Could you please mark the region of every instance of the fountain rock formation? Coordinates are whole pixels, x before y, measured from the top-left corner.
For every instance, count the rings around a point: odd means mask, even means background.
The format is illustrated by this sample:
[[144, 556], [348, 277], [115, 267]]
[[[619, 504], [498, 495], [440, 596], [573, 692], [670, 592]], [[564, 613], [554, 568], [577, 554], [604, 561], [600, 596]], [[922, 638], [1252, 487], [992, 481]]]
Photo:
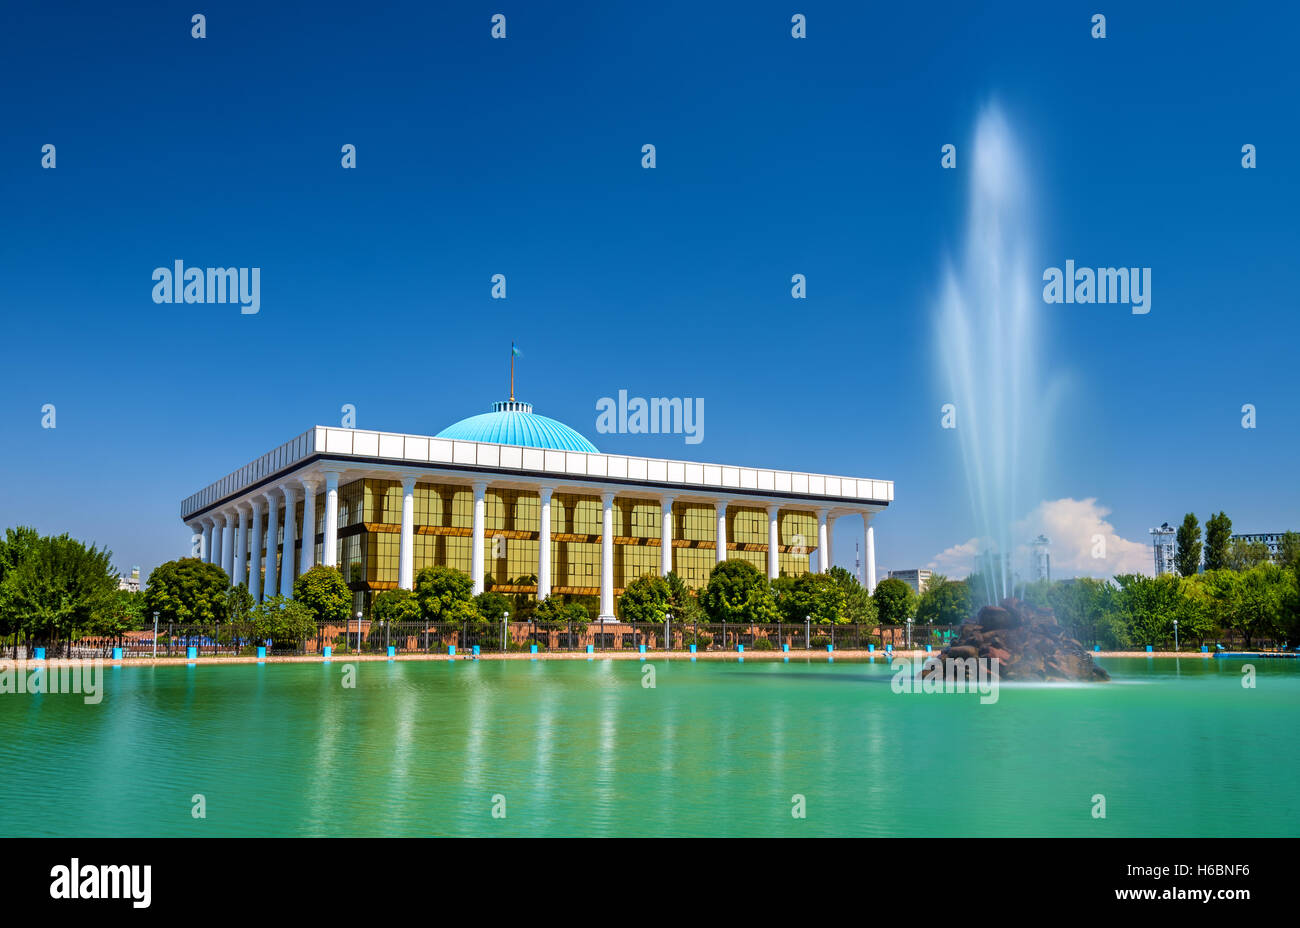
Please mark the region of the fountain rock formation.
[[999, 658], [999, 679], [1009, 680], [1084, 681], [1109, 681], [1109, 674], [1094, 663], [1091, 656], [1076, 639], [1069, 637], [1059, 625], [1051, 609], [1039, 609], [1015, 599], [1007, 598], [998, 606], [984, 606], [972, 621], [962, 625], [956, 642], [945, 649], [923, 670], [923, 676], [946, 673], [948, 662], [973, 658]]

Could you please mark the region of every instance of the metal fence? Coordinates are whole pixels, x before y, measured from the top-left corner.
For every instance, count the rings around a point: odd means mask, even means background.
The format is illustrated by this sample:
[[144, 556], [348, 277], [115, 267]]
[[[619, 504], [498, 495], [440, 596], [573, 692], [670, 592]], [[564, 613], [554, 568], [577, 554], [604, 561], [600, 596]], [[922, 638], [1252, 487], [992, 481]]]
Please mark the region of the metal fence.
[[[191, 646], [199, 657], [252, 655], [260, 645], [273, 655], [320, 655], [326, 646], [336, 653], [386, 654], [390, 646], [396, 654], [446, 653], [450, 646], [462, 654], [477, 646], [481, 652], [528, 652], [534, 644], [540, 652], [584, 652], [589, 645], [596, 652], [623, 651], [688, 651], [692, 644], [700, 651], [780, 651], [786, 645], [791, 651], [866, 650], [942, 648], [956, 639], [960, 626], [943, 625], [771, 624], [745, 625], [706, 623], [572, 623], [553, 626], [528, 622], [447, 624], [419, 622], [387, 623], [362, 619], [318, 626], [314, 635], [297, 642], [271, 642], [255, 640], [250, 622], [159, 626], [156, 644], [153, 629], [114, 636], [81, 636], [70, 643], [64, 640], [46, 649], [47, 657], [110, 658], [117, 647], [128, 657], [186, 657]], [[1256, 638], [1248, 644], [1240, 634], [1226, 634], [1214, 639], [1181, 639], [1181, 650], [1215, 649], [1236, 650], [1274, 649], [1286, 643]], [[30, 658], [39, 644], [12, 639], [0, 643], [0, 656]], [[1174, 650], [1172, 640], [1154, 644], [1156, 651]], [[1096, 642], [1079, 638], [1089, 651]], [[1146, 644], [1133, 644], [1129, 649], [1142, 652]]]

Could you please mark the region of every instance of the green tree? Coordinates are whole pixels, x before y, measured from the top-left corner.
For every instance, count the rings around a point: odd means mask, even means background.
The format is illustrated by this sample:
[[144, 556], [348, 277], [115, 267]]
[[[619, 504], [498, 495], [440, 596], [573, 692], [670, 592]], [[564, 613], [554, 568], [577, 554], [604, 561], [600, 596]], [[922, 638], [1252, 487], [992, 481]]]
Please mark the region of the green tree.
[[917, 602], [915, 617], [917, 623], [945, 625], [959, 625], [969, 620], [974, 613], [974, 604], [970, 589], [964, 581], [954, 581], [940, 575], [933, 575], [927, 585], [925, 592], [920, 595]]
[[432, 622], [463, 622], [470, 619], [471, 612], [475, 621], [482, 618], [473, 605], [473, 582], [469, 575], [452, 568], [432, 565], [421, 570], [415, 580], [415, 595], [425, 620]]
[[547, 630], [562, 630], [567, 628], [570, 622], [584, 627], [590, 623], [590, 613], [586, 607], [576, 602], [565, 602], [562, 596], [553, 595], [539, 602], [534, 613], [534, 621], [539, 628]]
[[111, 637], [119, 636], [128, 631], [144, 628], [146, 624], [144, 617], [144, 593], [118, 589], [106, 602], [103, 608], [93, 618], [87, 630], [94, 634]]
[[1157, 645], [1173, 639], [1173, 620], [1186, 618], [1182, 579], [1172, 574], [1165, 574], [1158, 577], [1130, 574], [1117, 576], [1115, 580], [1119, 587], [1115, 608], [1125, 623], [1131, 640], [1138, 645]]
[[732, 559], [715, 566], [704, 589], [698, 598], [701, 606], [711, 622], [737, 624], [758, 624], [778, 621], [778, 614], [767, 577], [748, 561]]
[[146, 582], [144, 609], [147, 622], [152, 623], [152, 612], [158, 612], [159, 627], [165, 627], [167, 623], [192, 624], [224, 621], [226, 617], [226, 592], [230, 585], [228, 576], [218, 564], [202, 562], [199, 558], [185, 558], [162, 563], [151, 572]]
[[1235, 539], [1230, 543], [1226, 560], [1226, 568], [1240, 572], [1247, 571], [1260, 564], [1271, 561], [1271, 553], [1266, 543], [1262, 541], [1248, 541], [1244, 539]]
[[669, 585], [665, 579], [653, 574], [647, 573], [628, 584], [618, 603], [618, 612], [622, 621], [630, 623], [662, 623], [671, 610]]
[[226, 594], [225, 620], [231, 623], [249, 622], [255, 603], [253, 597], [243, 585], [229, 587]]
[[900, 579], [892, 577], [879, 582], [873, 595], [877, 610], [878, 620], [881, 624], [896, 625], [905, 623], [907, 619], [915, 614], [918, 597], [912, 587]]
[[486, 590], [473, 598], [474, 605], [479, 614], [486, 623], [496, 626], [500, 624], [505, 613], [510, 613], [513, 619], [514, 614], [511, 608], [512, 602], [506, 596], [492, 590]]
[[1222, 627], [1231, 629], [1244, 636], [1246, 648], [1250, 648], [1255, 640], [1262, 638], [1278, 640], [1287, 633], [1292, 622], [1287, 610], [1296, 599], [1296, 579], [1294, 573], [1272, 563], [1264, 563], [1243, 572], [1220, 570], [1210, 575], [1206, 581], [1216, 618]]
[[311, 609], [302, 602], [276, 595], [267, 599], [252, 609], [253, 636], [256, 641], [271, 641], [273, 648], [299, 648], [303, 641], [317, 634], [317, 622]]
[[854, 574], [844, 568], [835, 566], [828, 573], [844, 593], [845, 600], [843, 608], [844, 622], [856, 624], [876, 624], [877, 614], [875, 604], [870, 594]]
[[1277, 561], [1279, 565], [1294, 571], [1300, 571], [1300, 533], [1287, 531], [1282, 536], [1279, 542]]
[[705, 621], [703, 610], [699, 603], [697, 594], [688, 587], [683, 579], [675, 572], [670, 572], [663, 577], [669, 589], [669, 610], [674, 622], [685, 625]]
[[89, 626], [95, 617], [110, 606], [117, 589], [117, 575], [111, 564], [111, 554], [109, 550], [86, 545], [64, 534], [38, 537], [4, 578], [6, 604], [20, 616], [29, 638], [35, 641], [70, 641], [78, 630]]
[[307, 607], [312, 614], [317, 624], [341, 624], [346, 622], [351, 614], [353, 599], [352, 592], [340, 571], [333, 566], [317, 565], [298, 576], [293, 583], [293, 599]]
[[779, 585], [780, 595], [778, 602], [781, 621], [792, 624], [801, 624], [808, 619], [814, 624], [828, 624], [848, 622], [845, 613], [845, 593], [843, 588], [830, 574], [807, 572]]
[[412, 592], [404, 589], [382, 591], [376, 595], [372, 603], [372, 620], [385, 622], [390, 625], [396, 623], [419, 622], [421, 618], [420, 606]]
[[1189, 512], [1185, 515], [1182, 525], [1177, 529], [1175, 562], [1179, 574], [1184, 577], [1194, 576], [1199, 571], [1202, 549], [1200, 524], [1194, 514]]
[[1224, 569], [1227, 565], [1232, 523], [1223, 511], [1213, 515], [1206, 521], [1206, 538], [1204, 554], [1204, 567], [1206, 571]]
[[0, 635], [13, 637], [13, 647], [12, 656], [17, 659], [18, 636], [29, 634], [31, 629], [23, 612], [12, 602], [11, 585], [6, 581], [23, 561], [41, 536], [33, 527], [6, 528], [5, 538], [0, 538]]

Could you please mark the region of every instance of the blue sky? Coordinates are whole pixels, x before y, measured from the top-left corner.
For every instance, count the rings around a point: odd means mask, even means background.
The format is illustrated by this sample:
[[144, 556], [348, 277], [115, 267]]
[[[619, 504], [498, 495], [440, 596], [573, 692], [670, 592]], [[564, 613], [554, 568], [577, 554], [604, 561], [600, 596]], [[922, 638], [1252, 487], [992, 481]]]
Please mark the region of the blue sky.
[[[1030, 176], [1035, 270], [1065, 263], [1152, 267], [1152, 313], [1134, 317], [1125, 306], [1042, 305], [1042, 369], [1067, 384], [1041, 489], [1044, 501], [1094, 499], [1118, 538], [1145, 545], [1149, 526], [1224, 508], [1242, 532], [1300, 528], [1297, 512], [1297, 148], [1296, 10], [1265, 5], [1125, 4], [865, 5], [526, 2], [522, 4], [202, 4], [209, 37], [191, 39], [189, 11], [44, 3], [13, 10], [1, 35], [0, 298], [6, 324], [0, 522], [68, 532], [113, 548], [118, 567], [151, 566], [188, 550], [180, 499], [352, 403], [361, 427], [430, 434], [506, 395], [510, 340], [522, 347], [519, 394], [612, 451], [895, 479], [897, 504], [876, 522], [881, 567], [921, 566], [974, 534], [958, 445], [941, 423], [933, 320], [944, 260], [962, 248], [971, 134], [981, 109], [995, 101], [1012, 125]], [[174, 262], [262, 268], [262, 311], [245, 317], [234, 306], [153, 304], [151, 271]], [[706, 438], [595, 434], [595, 401], [618, 392], [706, 398]], [[851, 564], [859, 520], [837, 537], [837, 560]], [[808, 300], [790, 299], [791, 274], [807, 274]], [[958, 169], [940, 169], [940, 145], [958, 145]], [[488, 298], [494, 273], [508, 275], [508, 300]], [[808, 15], [808, 39], [790, 38], [791, 13]], [[507, 14], [508, 39], [488, 37], [494, 12]], [[1107, 13], [1107, 38], [1090, 38], [1090, 15]], [[342, 144], [357, 145], [358, 169], [340, 168]], [[1257, 145], [1258, 169], [1241, 169], [1242, 144]], [[1258, 406], [1258, 428], [1240, 428], [1242, 404]], [[640, 168], [642, 144], [657, 145], [657, 168]], [[57, 169], [40, 168], [43, 144], [57, 145]], [[57, 428], [40, 428], [45, 403], [57, 406]]]

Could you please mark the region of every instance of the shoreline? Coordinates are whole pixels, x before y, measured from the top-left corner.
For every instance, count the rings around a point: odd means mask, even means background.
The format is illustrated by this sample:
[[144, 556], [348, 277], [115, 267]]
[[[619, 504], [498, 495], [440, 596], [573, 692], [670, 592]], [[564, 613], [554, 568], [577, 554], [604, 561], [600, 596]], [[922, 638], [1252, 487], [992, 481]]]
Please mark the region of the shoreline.
[[[636, 651], [556, 652], [494, 652], [479, 654], [478, 661], [622, 660], [627, 661], [782, 661], [800, 659], [805, 662], [843, 660], [890, 662], [895, 656], [917, 661], [939, 653], [933, 652], [896, 650], [890, 654], [880, 651], [851, 650], [826, 652], [800, 650], [788, 652], [776, 651], [704, 651], [693, 654], [687, 651], [648, 651], [643, 654]], [[320, 655], [238, 656], [161, 657], [85, 658], [50, 658], [39, 661], [0, 657], [0, 665], [23, 663], [29, 668], [38, 663], [48, 667], [81, 666], [97, 660], [112, 666], [223, 665], [370, 662], [440, 662], [475, 661], [472, 655], [436, 653], [399, 654], [392, 657], [380, 654], [345, 654], [324, 657]], [[1093, 658], [1214, 659], [1214, 652], [1170, 652], [1104, 651], [1088, 652]]]

